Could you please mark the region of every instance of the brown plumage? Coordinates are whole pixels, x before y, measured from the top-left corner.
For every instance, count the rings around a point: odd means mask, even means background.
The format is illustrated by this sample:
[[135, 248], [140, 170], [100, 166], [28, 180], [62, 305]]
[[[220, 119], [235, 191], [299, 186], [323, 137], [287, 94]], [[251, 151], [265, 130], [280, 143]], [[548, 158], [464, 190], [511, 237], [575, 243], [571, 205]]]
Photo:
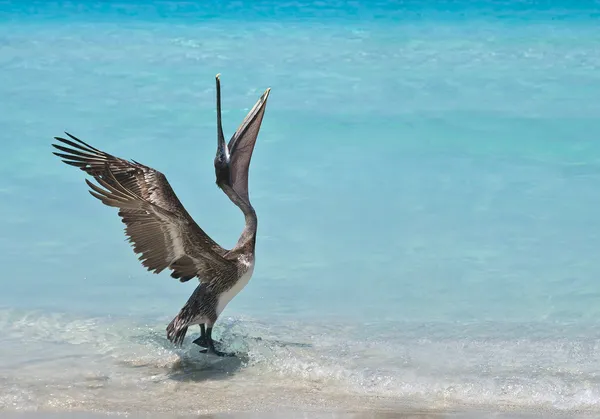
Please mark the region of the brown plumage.
[[158, 274], [167, 268], [172, 270], [171, 276], [186, 281], [196, 276], [211, 278], [210, 269], [225, 269], [229, 265], [223, 256], [228, 252], [217, 244], [198, 226], [185, 209], [173, 191], [165, 176], [161, 172], [134, 161], [128, 161], [101, 151], [67, 133], [72, 140], [56, 137], [58, 141], [71, 146], [71, 148], [54, 144], [62, 153], [52, 153], [62, 158], [65, 163], [79, 168], [92, 176], [103, 188], [98, 187], [86, 179], [91, 189], [90, 193], [106, 205], [119, 208], [119, 215], [126, 226], [125, 231], [142, 264], [150, 271]]
[[[97, 185], [86, 179], [90, 194], [108, 206], [118, 208], [118, 214], [125, 225], [125, 232], [143, 266], [153, 273], [159, 273], [166, 269], [171, 270], [171, 276], [184, 282], [196, 277], [201, 283], [177, 316], [168, 327], [168, 339], [177, 344], [181, 344], [190, 324], [201, 324], [205, 342], [209, 352], [221, 354], [214, 349], [211, 333], [212, 326], [225, 306], [245, 285], [252, 276], [257, 222], [256, 214], [249, 201], [248, 188], [248, 173], [251, 157], [265, 111], [269, 89], [267, 89], [242, 123], [230, 141], [229, 153], [220, 138], [217, 154], [220, 158], [219, 173], [226, 173], [221, 179], [217, 173], [217, 184], [242, 211], [246, 219], [246, 225], [235, 247], [230, 250], [224, 249], [208, 236], [190, 216], [177, 197], [166, 178], [161, 172], [135, 161], [119, 158], [98, 149], [67, 133], [68, 138], [54, 137], [61, 144], [52, 144], [58, 151], [53, 153], [69, 165], [80, 168], [94, 179]], [[218, 128], [222, 138], [220, 114], [220, 97], [219, 80], [217, 75]], [[203, 331], [205, 322], [208, 327], [206, 338]]]

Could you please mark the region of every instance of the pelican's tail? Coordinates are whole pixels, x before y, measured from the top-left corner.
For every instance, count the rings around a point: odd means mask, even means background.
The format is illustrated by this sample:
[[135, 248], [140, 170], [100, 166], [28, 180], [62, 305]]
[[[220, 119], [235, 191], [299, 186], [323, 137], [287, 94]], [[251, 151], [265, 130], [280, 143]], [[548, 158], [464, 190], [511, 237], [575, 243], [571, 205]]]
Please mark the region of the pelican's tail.
[[173, 319], [170, 323], [167, 328], [167, 337], [174, 345], [178, 346], [182, 346], [183, 341], [186, 335], [189, 326], [181, 326], [181, 322], [178, 315], [177, 317]]
[[205, 292], [205, 284], [200, 284], [193, 293], [178, 314], [170, 323], [167, 327], [167, 339], [177, 346], [181, 346], [186, 335], [189, 325], [204, 323], [204, 317], [201, 311], [203, 304], [203, 299]]

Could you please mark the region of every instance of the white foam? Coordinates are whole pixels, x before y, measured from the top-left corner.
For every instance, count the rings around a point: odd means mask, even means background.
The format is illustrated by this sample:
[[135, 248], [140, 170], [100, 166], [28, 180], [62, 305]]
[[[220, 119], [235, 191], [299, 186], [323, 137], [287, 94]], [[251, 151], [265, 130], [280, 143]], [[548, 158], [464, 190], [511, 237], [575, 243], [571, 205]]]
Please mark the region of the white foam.
[[[227, 349], [247, 353], [247, 358], [208, 361], [191, 342], [195, 334], [191, 329], [182, 349], [173, 348], [166, 339], [163, 320], [155, 320], [146, 325], [124, 318], [78, 318], [65, 314], [13, 311], [0, 311], [2, 361], [0, 365], [0, 408], [37, 409], [94, 409], [100, 411], [167, 411], [181, 413], [257, 409], [280, 404], [290, 406], [334, 406], [342, 401], [347, 409], [383, 406], [396, 403], [417, 408], [437, 408], [488, 407], [553, 411], [600, 410], [600, 388], [598, 384], [597, 338], [518, 338], [496, 334], [495, 338], [476, 336], [472, 330], [469, 336], [426, 328], [425, 337], [418, 338], [418, 327], [403, 326], [393, 340], [374, 330], [372, 340], [356, 339], [361, 330], [341, 325], [314, 323], [264, 323], [252, 320], [221, 319], [216, 329], [217, 338], [223, 341]], [[200, 393], [220, 403], [198, 406], [195, 395]], [[241, 392], [252, 394], [243, 398], [230, 396]]]

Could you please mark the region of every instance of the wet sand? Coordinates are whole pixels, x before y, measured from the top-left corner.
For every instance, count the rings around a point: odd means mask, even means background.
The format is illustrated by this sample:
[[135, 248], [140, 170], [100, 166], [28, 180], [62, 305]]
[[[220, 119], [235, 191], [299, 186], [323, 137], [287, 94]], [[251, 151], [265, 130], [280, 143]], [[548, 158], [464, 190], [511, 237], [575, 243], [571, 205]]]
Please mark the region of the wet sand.
[[15, 412], [5, 411], [0, 413], [0, 419], [100, 419], [125, 417], [131, 419], [261, 419], [480, 419], [532, 419], [553, 418], [568, 419], [566, 418], [580, 419], [596, 417], [592, 414], [578, 413], [557, 413], [553, 414], [548, 412], [537, 414], [532, 413], [479, 411], [435, 413], [431, 412], [384, 411], [376, 412], [254, 412], [225, 413], [202, 415], [175, 415], [171, 416], [163, 414], [108, 413], [86, 412]]

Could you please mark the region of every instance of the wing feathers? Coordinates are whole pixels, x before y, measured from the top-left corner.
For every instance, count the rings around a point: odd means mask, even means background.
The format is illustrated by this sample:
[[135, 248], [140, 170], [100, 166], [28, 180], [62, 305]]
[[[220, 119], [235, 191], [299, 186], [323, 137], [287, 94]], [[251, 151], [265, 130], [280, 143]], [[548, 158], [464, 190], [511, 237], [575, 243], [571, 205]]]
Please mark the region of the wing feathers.
[[53, 144], [54, 147], [59, 150], [70, 154], [73, 155], [81, 156], [87, 158], [94, 158], [94, 154], [86, 153], [77, 150], [71, 149], [68, 148], [57, 144]]
[[90, 194], [107, 206], [119, 208], [118, 214], [124, 224], [127, 237], [143, 266], [152, 272], [159, 273], [167, 268], [172, 270], [172, 276], [183, 282], [195, 277], [205, 281], [211, 281], [217, 272], [233, 273], [231, 265], [223, 256], [227, 251], [214, 242], [193, 220], [180, 202], [163, 174], [151, 168], [134, 161], [127, 161], [99, 150], [66, 132], [69, 139], [54, 137], [62, 144], [52, 144], [60, 152], [52, 152], [66, 164], [79, 168], [93, 177], [97, 184], [86, 179]]
[[75, 137], [69, 133], [67, 132], [64, 133], [74, 140], [79, 143], [90, 149], [102, 154], [106, 154], [96, 148]]

